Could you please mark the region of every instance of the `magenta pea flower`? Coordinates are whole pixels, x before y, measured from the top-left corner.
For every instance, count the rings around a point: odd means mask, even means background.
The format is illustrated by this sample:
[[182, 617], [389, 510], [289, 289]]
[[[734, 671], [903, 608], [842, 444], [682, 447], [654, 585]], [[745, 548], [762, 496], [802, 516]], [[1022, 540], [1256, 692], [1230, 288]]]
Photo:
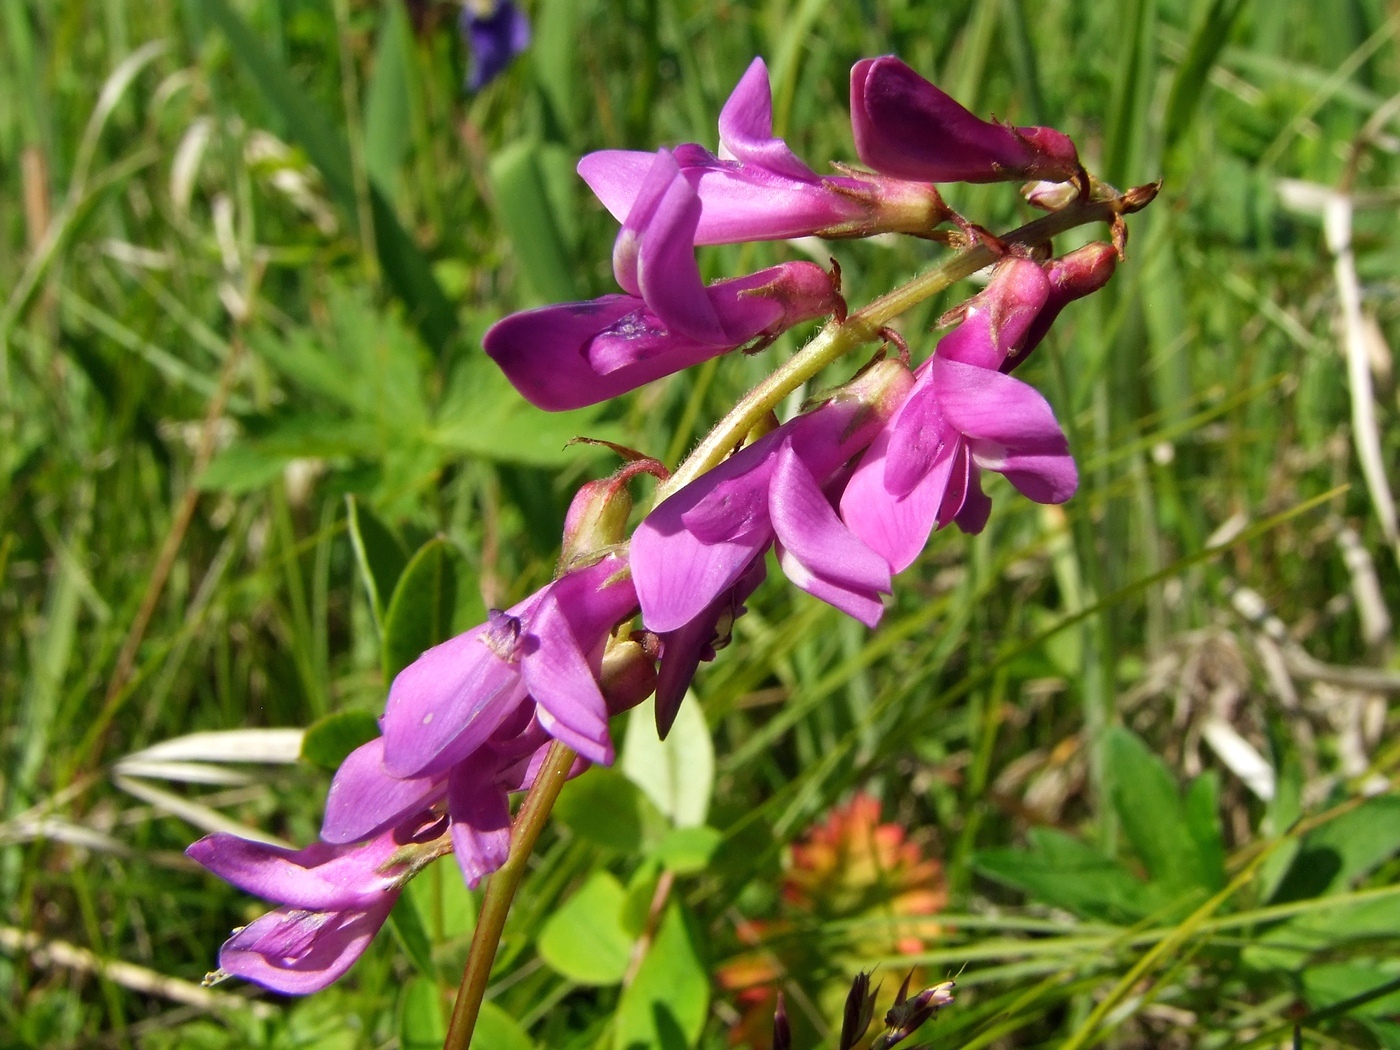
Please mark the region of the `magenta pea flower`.
[[394, 777], [419, 778], [447, 772], [478, 748], [523, 705], [530, 701], [543, 729], [593, 762], [612, 763], [613, 750], [607, 727], [609, 711], [597, 680], [605, 644], [613, 627], [634, 615], [637, 600], [623, 560], [609, 555], [591, 565], [567, 573], [507, 611], [493, 611], [487, 622], [427, 651], [393, 680], [383, 720], [385, 770]]
[[243, 890], [283, 905], [235, 932], [219, 952], [219, 970], [282, 993], [298, 995], [318, 991], [335, 981], [358, 959], [386, 919], [403, 885], [424, 865], [444, 852], [442, 821], [429, 814], [386, 831], [361, 846], [337, 846], [318, 842], [298, 852], [225, 834], [210, 835], [188, 847], [187, 854], [215, 874]]
[[1017, 127], [981, 120], [895, 56], [884, 56], [857, 62], [851, 70], [850, 107], [856, 150], [862, 162], [887, 176], [933, 182], [988, 182], [1028, 179], [1088, 183], [1072, 139], [1057, 130], [1044, 127]]
[[[692, 243], [702, 245], [781, 239], [811, 235], [831, 238], [865, 236], [882, 232], [905, 232], [924, 236], [952, 214], [932, 186], [859, 174], [820, 176], [800, 160], [782, 140], [773, 136], [771, 90], [765, 63], [756, 57], [719, 114], [719, 156], [694, 143], [677, 146], [673, 152], [682, 173], [699, 195], [701, 213]], [[650, 153], [607, 149], [584, 156], [577, 171], [615, 218], [625, 223], [643, 191], [653, 161]]]
[[796, 585], [873, 627], [883, 613], [879, 595], [890, 591], [888, 566], [839, 521], [824, 490], [835, 474], [870, 442], [910, 387], [909, 371], [896, 361], [875, 364], [830, 402], [775, 429], [662, 502], [638, 527], [631, 540], [630, 559], [644, 626], [662, 636], [694, 626], [701, 636], [715, 623], [715, 604], [736, 586], [755, 561], [775, 540], [781, 567]]
[[613, 252], [617, 280], [628, 294], [606, 296], [586, 302], [553, 305], [508, 316], [488, 330], [482, 344], [517, 389], [536, 406], [558, 411], [596, 403], [745, 345], [763, 345], [793, 325], [837, 311], [842, 301], [830, 275], [810, 262], [791, 262], [706, 287], [701, 280], [692, 242], [702, 213], [699, 198], [668, 150], [653, 155], [641, 190], [627, 216]]
[[988, 287], [966, 306], [961, 324], [941, 340], [933, 356], [915, 371], [916, 382], [907, 399], [875, 438], [844, 489], [840, 501], [841, 517], [851, 532], [884, 557], [892, 573], [902, 571], [918, 556], [933, 529], [955, 520], [966, 533], [984, 528], [991, 506], [980, 484], [981, 469], [1003, 473], [1023, 494], [1039, 503], [1061, 503], [1077, 489], [1077, 470], [1052, 409], [1039, 392], [1001, 371], [1011, 349], [1022, 342], [1051, 295], [1050, 279], [1039, 265], [1027, 259], [1009, 258], [1002, 262]]

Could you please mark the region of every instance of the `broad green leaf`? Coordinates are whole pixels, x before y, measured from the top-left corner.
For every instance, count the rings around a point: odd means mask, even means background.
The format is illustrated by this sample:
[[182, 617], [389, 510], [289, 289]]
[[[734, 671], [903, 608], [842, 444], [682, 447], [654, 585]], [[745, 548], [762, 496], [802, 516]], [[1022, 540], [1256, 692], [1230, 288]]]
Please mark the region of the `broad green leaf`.
[[1308, 968], [1301, 976], [1307, 1001], [1316, 1009], [1335, 1007], [1355, 1001], [1345, 1012], [1369, 1028], [1381, 1046], [1389, 1050], [1400, 1050], [1400, 1025], [1395, 1019], [1400, 1013], [1400, 988], [1395, 987], [1400, 976], [1392, 962], [1357, 961], [1327, 964]]
[[1188, 831], [1193, 841], [1198, 862], [1198, 873], [1205, 889], [1214, 892], [1224, 887], [1225, 881], [1225, 851], [1221, 830], [1219, 800], [1219, 777], [1212, 769], [1197, 777], [1188, 787], [1184, 802]]
[[372, 614], [382, 637], [384, 616], [387, 611], [387, 604], [408, 562], [407, 552], [400, 541], [369, 507], [361, 504], [352, 493], [346, 495], [347, 527], [362, 582], [369, 597]]
[[539, 147], [532, 141], [521, 141], [508, 146], [491, 160], [489, 174], [499, 218], [511, 242], [516, 260], [535, 300], [541, 302], [574, 300], [580, 298], [572, 275], [573, 268], [550, 201], [537, 153]]
[[665, 742], [656, 734], [654, 698], [649, 699], [635, 709], [630, 716], [620, 764], [625, 775], [641, 788], [663, 814], [679, 827], [698, 827], [705, 823], [714, 786], [714, 753], [712, 739], [699, 704], [693, 694], [687, 693]]
[[472, 1050], [533, 1050], [535, 1044], [516, 1019], [495, 1003], [488, 1000], [482, 1003], [471, 1043]]
[[699, 946], [699, 940], [681, 905], [673, 901], [668, 907], [634, 981], [624, 992], [616, 1012], [614, 1047], [618, 1050], [674, 1050], [695, 1045], [703, 1028], [709, 1005], [710, 979]]
[[654, 848], [653, 855], [669, 870], [678, 875], [692, 874], [702, 871], [708, 866], [722, 840], [720, 833], [713, 828], [705, 826], [679, 827], [665, 836]]
[[399, 579], [385, 616], [383, 659], [385, 680], [391, 682], [400, 671], [428, 649], [452, 636], [458, 581], [456, 551], [446, 539], [439, 537], [429, 541], [414, 555]]
[[1281, 903], [1342, 891], [1354, 880], [1369, 872], [1400, 850], [1400, 795], [1382, 795], [1367, 801], [1356, 809], [1322, 825], [1304, 837], [1297, 855], [1270, 903]]
[[301, 758], [323, 769], [334, 772], [352, 751], [380, 735], [378, 722], [374, 715], [366, 711], [346, 711], [329, 715], [312, 724], [307, 730], [302, 743]]
[[239, 494], [260, 489], [279, 477], [291, 460], [298, 457], [267, 450], [255, 444], [239, 441], [214, 456], [197, 480], [198, 488], [207, 491]]
[[620, 919], [623, 929], [633, 938], [641, 936], [646, 927], [662, 871], [660, 862], [653, 856], [647, 858], [634, 872], [628, 882]]
[[623, 929], [621, 916], [626, 894], [618, 880], [608, 872], [599, 870], [594, 872], [578, 891], [550, 916], [540, 933], [537, 946], [540, 955], [550, 967], [562, 975], [581, 984], [604, 986], [619, 983], [625, 974], [631, 954], [634, 938]]
[[598, 767], [567, 783], [554, 807], [554, 816], [577, 835], [596, 845], [624, 854], [632, 854], [640, 851], [647, 828], [649, 803], [635, 785], [614, 769]]
[[1081, 916], [1121, 923], [1134, 921], [1152, 912], [1159, 901], [1152, 890], [1121, 866], [1069, 835], [1048, 828], [1033, 828], [1028, 834], [1031, 850], [990, 850], [975, 855], [971, 861], [978, 872], [995, 881], [1020, 890], [1039, 901], [1063, 908]]
[[446, 1021], [442, 999], [438, 988], [433, 982], [420, 977], [410, 978], [403, 987], [399, 1002], [399, 1044], [402, 1050], [440, 1050], [446, 1037]]
[[1116, 808], [1127, 838], [1153, 881], [1161, 884], [1165, 890], [1179, 894], [1195, 887], [1211, 888], [1219, 883], [1217, 871], [1210, 868], [1216, 857], [1203, 855], [1194, 837], [1173, 775], [1164, 762], [1150, 751], [1139, 738], [1126, 729], [1116, 727], [1109, 731], [1106, 749], [1107, 775]]
[[580, 14], [580, 0], [541, 0], [534, 15], [534, 35], [530, 52], [535, 79], [548, 102], [555, 120], [564, 131], [572, 133], [576, 125], [579, 103], [577, 72], [579, 49], [577, 26]]
[[411, 137], [411, 36], [404, 4], [391, 0], [381, 5], [381, 21], [372, 73], [368, 83], [364, 123], [365, 164], [370, 176], [385, 195], [391, 199], [397, 186], [399, 170], [407, 153]]

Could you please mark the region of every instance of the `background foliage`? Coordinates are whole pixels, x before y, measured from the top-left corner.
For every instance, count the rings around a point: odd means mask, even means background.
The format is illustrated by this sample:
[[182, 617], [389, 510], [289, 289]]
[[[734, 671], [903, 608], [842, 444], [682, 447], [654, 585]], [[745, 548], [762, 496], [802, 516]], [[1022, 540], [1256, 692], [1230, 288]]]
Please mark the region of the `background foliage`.
[[[433, 1047], [476, 909], [448, 866], [417, 880], [386, 935], [339, 987], [300, 1003], [260, 1004], [195, 988], [226, 932], [261, 908], [186, 863], [179, 851], [204, 830], [233, 826], [303, 843], [315, 835], [329, 766], [372, 727], [389, 676], [424, 647], [548, 579], [569, 494], [611, 464], [572, 435], [617, 439], [672, 461], [804, 332], [760, 356], [715, 362], [597, 410], [548, 417], [525, 406], [479, 353], [483, 327], [512, 308], [609, 291], [612, 224], [571, 172], [582, 151], [712, 139], [718, 107], [754, 53], [769, 59], [779, 128], [811, 163], [851, 159], [845, 77], [856, 57], [895, 51], [978, 111], [1072, 132], [1095, 171], [1121, 186], [1164, 177], [1163, 197], [1133, 224], [1130, 262], [1107, 292], [1070, 309], [1027, 371], [1069, 425], [1085, 483], [1064, 510], [1033, 507], [1001, 484], [983, 536], [939, 535], [874, 634], [777, 581], [761, 590], [664, 749], [634, 715], [618, 771], [593, 771], [567, 792], [510, 921], [479, 1046], [765, 1046], [769, 988], [784, 986], [801, 1046], [830, 1042], [842, 990], [856, 969], [879, 965], [887, 999], [909, 965], [933, 982], [957, 971], [960, 1001], [923, 1034], [935, 1047], [1281, 1045], [1400, 1047], [1394, 716], [1396, 557], [1375, 485], [1364, 484], [1354, 440], [1368, 440], [1393, 480], [1400, 442], [1393, 371], [1400, 237], [1394, 224], [1400, 12], [1384, 0], [951, 0], [947, 2], [536, 0], [534, 46], [500, 82], [466, 100], [454, 7], [365, 0], [8, 0], [0, 17], [0, 508], [0, 745], [5, 753], [0, 831], [0, 1043], [8, 1046]], [[938, 255], [924, 242], [710, 248], [701, 263], [715, 277], [806, 254], [839, 259], [851, 301], [864, 302]], [[1351, 330], [1375, 385], [1374, 418], [1353, 416], [1335, 280], [1318, 210], [1290, 179], [1355, 193], [1353, 236], [1363, 311]], [[1010, 187], [958, 187], [952, 203], [994, 230], [1028, 217]], [[313, 735], [261, 733], [129, 756], [189, 732], [313, 725]], [[929, 326], [966, 288], [904, 325], [917, 354], [932, 350]]]

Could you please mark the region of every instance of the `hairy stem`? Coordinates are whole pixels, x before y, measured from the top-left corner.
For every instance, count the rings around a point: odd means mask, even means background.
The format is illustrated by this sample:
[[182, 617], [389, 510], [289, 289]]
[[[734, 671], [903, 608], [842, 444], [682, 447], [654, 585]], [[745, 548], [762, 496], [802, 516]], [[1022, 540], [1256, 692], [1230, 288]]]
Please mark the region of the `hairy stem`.
[[[787, 395], [840, 358], [878, 337], [881, 328], [904, 312], [997, 260], [994, 251], [981, 244], [964, 249], [921, 275], [868, 304], [841, 323], [829, 322], [805, 347], [746, 394], [712, 430], [666, 482], [657, 488], [657, 504], [721, 462]], [[1125, 210], [1118, 201], [1078, 203], [1036, 220], [999, 238], [1005, 244], [1030, 247], [1070, 229], [1096, 221], [1109, 221]]]
[[556, 740], [552, 745], [515, 819], [508, 857], [503, 866], [490, 877], [453, 1010], [443, 1050], [468, 1050], [509, 909], [525, 873], [526, 865], [551, 810], [577, 756], [573, 750]]

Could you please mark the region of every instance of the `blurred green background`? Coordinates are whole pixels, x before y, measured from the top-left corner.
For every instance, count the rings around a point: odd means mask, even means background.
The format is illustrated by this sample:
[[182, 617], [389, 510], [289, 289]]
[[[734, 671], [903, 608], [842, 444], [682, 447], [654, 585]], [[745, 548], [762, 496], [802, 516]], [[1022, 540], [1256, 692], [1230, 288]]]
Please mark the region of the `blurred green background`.
[[[298, 1003], [197, 986], [225, 935], [263, 909], [182, 858], [190, 840], [221, 827], [310, 842], [334, 762], [382, 707], [388, 676], [428, 645], [548, 580], [569, 495], [613, 460], [568, 438], [604, 436], [675, 462], [731, 402], [810, 333], [792, 332], [764, 354], [716, 361], [597, 409], [551, 417], [525, 406], [480, 354], [481, 331], [511, 309], [610, 292], [613, 224], [572, 172], [583, 151], [697, 141], [714, 148], [717, 110], [754, 54], [769, 61], [778, 131], [815, 167], [851, 159], [846, 73], [857, 57], [894, 51], [979, 113], [1064, 128], [1097, 174], [1120, 186], [1165, 179], [1157, 204], [1133, 220], [1128, 263], [1107, 291], [1070, 309], [1022, 375], [1048, 394], [1073, 439], [1084, 484], [1064, 509], [1034, 507], [997, 478], [986, 532], [937, 536], [873, 634], [774, 578], [758, 593], [664, 749], [640, 712], [626, 728], [619, 771], [591, 771], [566, 792], [509, 923], [478, 1047], [767, 1046], [774, 989], [784, 988], [800, 1046], [832, 1045], [850, 976], [877, 964], [884, 1005], [910, 966], [929, 984], [957, 973], [960, 1000], [920, 1036], [935, 1047], [1280, 1047], [1400, 1047], [1400, 801], [1395, 794], [1397, 548], [1388, 485], [1400, 483], [1393, 345], [1399, 330], [1400, 9], [1385, 0], [534, 1], [534, 44], [499, 81], [469, 98], [455, 5], [365, 0], [7, 0], [0, 8], [0, 573], [0, 1047], [431, 1047], [438, 1044], [477, 906], [448, 859], [414, 883], [387, 930], [340, 986]], [[806, 255], [840, 260], [849, 299], [859, 305], [941, 257], [935, 244], [881, 241], [706, 248], [701, 267], [715, 278]], [[950, 187], [954, 206], [994, 231], [1032, 218], [1012, 186]], [[901, 325], [917, 356], [931, 352], [933, 321], [972, 289], [963, 284]], [[150, 748], [198, 731], [267, 731]]]

